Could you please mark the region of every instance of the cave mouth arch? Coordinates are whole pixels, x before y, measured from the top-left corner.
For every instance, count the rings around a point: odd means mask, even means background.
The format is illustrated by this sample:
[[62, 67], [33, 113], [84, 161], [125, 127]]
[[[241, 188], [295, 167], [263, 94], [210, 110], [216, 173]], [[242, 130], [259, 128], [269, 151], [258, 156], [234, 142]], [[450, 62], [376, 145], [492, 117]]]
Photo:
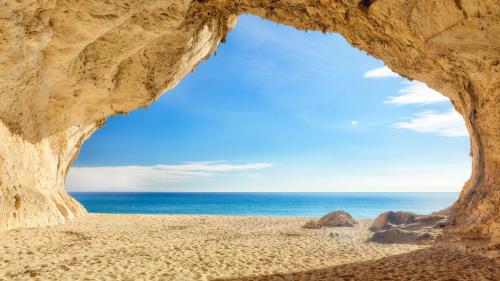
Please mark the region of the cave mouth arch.
[[[148, 1], [149, 5], [124, 1], [109, 3], [56, 3], [48, 8], [39, 3], [28, 9], [20, 3], [8, 4], [6, 22], [10, 36], [4, 36], [0, 74], [6, 79], [1, 95], [0, 155], [2, 196], [0, 204], [0, 229], [56, 224], [84, 214], [85, 210], [64, 191], [64, 179], [83, 142], [99, 127], [107, 116], [128, 112], [151, 103], [162, 93], [174, 86], [201, 61], [213, 53], [241, 14], [248, 13], [304, 30], [315, 30], [341, 33], [352, 46], [364, 50], [404, 77], [421, 81], [450, 98], [457, 111], [463, 116], [471, 137], [472, 173], [451, 213], [454, 229], [460, 232], [495, 240], [500, 239], [500, 183], [498, 170], [500, 166], [500, 114], [498, 110], [500, 75], [498, 39], [500, 7], [493, 1], [362, 1], [337, 2], [328, 0], [312, 1], [283, 0], [242, 1]], [[24, 32], [26, 27], [34, 32]]]
[[[446, 111], [452, 106], [447, 100], [432, 105], [406, 104], [387, 104], [388, 96], [398, 95], [399, 90], [409, 91], [421, 83], [411, 83], [391, 73], [384, 73], [392, 77], [379, 78], [363, 77], [374, 69], [385, 69], [382, 63], [351, 47], [340, 35], [305, 32], [259, 19], [254, 16], [243, 16], [228, 36], [225, 44], [219, 46], [217, 53], [147, 109], [108, 120], [106, 126], [85, 144], [66, 181], [66, 190], [71, 192], [86, 191], [228, 191], [302, 191], [437, 191], [456, 191], [470, 173], [467, 138], [416, 134], [411, 131], [392, 128], [397, 119], [386, 125], [373, 124], [387, 122], [376, 118], [389, 115], [397, 117], [402, 109], [424, 111], [434, 108]], [[273, 164], [270, 168], [249, 170], [254, 173], [263, 173], [258, 181], [242, 177], [235, 183], [234, 175], [226, 175], [214, 184], [209, 179], [192, 177], [196, 184], [189, 185], [181, 180], [172, 183], [165, 180], [169, 173], [154, 173], [158, 165], [167, 166], [171, 169], [180, 168], [182, 163], [215, 161], [223, 159], [255, 158], [253, 154], [264, 154], [271, 149], [273, 155], [280, 155], [279, 159], [264, 157], [240, 163], [232, 161], [225, 163], [243, 170], [242, 164], [250, 165]], [[467, 164], [449, 168], [451, 156], [441, 152], [455, 146], [456, 160]], [[445, 200], [445, 204], [430, 208], [418, 208], [410, 211], [429, 213], [452, 205], [452, 200]], [[97, 212], [93, 206], [86, 195], [83, 202], [90, 212]], [[139, 174], [131, 165], [146, 162]], [[266, 177], [266, 170], [282, 176]], [[162, 187], [151, 187], [149, 182], [160, 182]], [[191, 124], [196, 129], [189, 129], [177, 124]], [[383, 94], [375, 90], [375, 86], [387, 89]], [[303, 161], [294, 155], [308, 153]], [[240, 190], [244, 185], [256, 187], [250, 190]], [[211, 146], [217, 146], [214, 153], [207, 153]], [[300, 171], [301, 167], [310, 172], [304, 176]], [[199, 163], [202, 169], [211, 169], [204, 163]], [[386, 137], [375, 132], [386, 130]], [[380, 209], [373, 217], [388, 209]], [[353, 174], [361, 176], [360, 183]], [[246, 130], [239, 129], [243, 123]], [[126, 181], [119, 176], [125, 174]], [[353, 64], [360, 66], [349, 68]]]

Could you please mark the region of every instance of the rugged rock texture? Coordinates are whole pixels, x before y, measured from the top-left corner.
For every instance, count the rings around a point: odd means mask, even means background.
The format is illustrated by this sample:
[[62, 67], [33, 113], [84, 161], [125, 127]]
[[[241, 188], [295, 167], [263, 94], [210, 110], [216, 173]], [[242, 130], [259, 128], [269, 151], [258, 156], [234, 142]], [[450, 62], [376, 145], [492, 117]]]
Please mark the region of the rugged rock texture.
[[376, 0], [366, 1], [344, 0], [130, 0], [101, 1], [85, 0], [3, 0], [0, 6], [0, 229], [59, 223], [84, 213], [84, 209], [64, 192], [64, 176], [83, 141], [111, 115], [125, 113], [148, 105], [164, 92], [173, 87], [216, 49], [241, 13], [250, 13], [301, 29], [340, 33], [353, 45], [384, 61], [390, 68], [406, 77], [422, 81], [450, 98], [456, 108], [463, 116], [471, 136], [471, 153], [473, 157], [473, 172], [451, 212], [457, 231], [498, 241], [500, 237], [500, 112], [500, 7], [497, 0]]
[[409, 244], [424, 245], [432, 243], [440, 234], [438, 231], [410, 231], [399, 228], [392, 228], [392, 229], [377, 231], [373, 235], [369, 240], [373, 242], [381, 243], [386, 244]]
[[75, 200], [64, 191], [64, 181], [67, 170], [75, 157], [83, 141], [93, 130], [93, 126], [80, 128], [76, 127], [68, 128], [68, 130], [43, 139], [37, 143], [31, 143], [13, 133], [0, 121], [0, 230], [10, 229], [18, 227], [29, 227], [61, 223], [86, 213], [85, 209]]
[[150, 104], [156, 97], [174, 85], [213, 51], [237, 17], [228, 15], [222, 16], [207, 10], [207, 15], [198, 15], [190, 1], [15, 1], [7, 0], [0, 3], [0, 210], [0, 230], [15, 228], [56, 224], [86, 213], [83, 207], [64, 191], [64, 182], [67, 170], [84, 142], [110, 115], [124, 113]]
[[401, 211], [394, 212], [390, 211], [381, 214], [375, 219], [369, 229], [372, 231], [376, 231], [389, 229], [397, 227], [404, 227], [409, 230], [413, 229], [417, 229], [425, 227], [442, 227], [448, 223], [446, 216], [442, 215], [419, 215], [414, 213]]
[[413, 220], [416, 216], [416, 214], [409, 212], [399, 211], [397, 212], [389, 211], [379, 215], [373, 222], [369, 229], [372, 231], [376, 231], [390, 228], [395, 225], [406, 224], [408, 221]]
[[304, 224], [303, 228], [308, 229], [318, 229], [322, 227], [352, 227], [358, 223], [350, 214], [341, 210], [331, 212], [327, 214], [322, 217], [317, 221], [311, 220]]
[[449, 222], [446, 216], [433, 214], [434, 215], [420, 215], [413, 213], [400, 211], [396, 212], [390, 211], [381, 214], [374, 220], [369, 230], [375, 232], [370, 239], [370, 241], [381, 243], [424, 244], [430, 244], [439, 237], [442, 233], [441, 229], [450, 223]]
[[358, 223], [349, 213], [339, 210], [340, 211], [335, 211], [327, 214], [321, 218], [319, 219], [317, 223], [322, 227], [352, 227]]

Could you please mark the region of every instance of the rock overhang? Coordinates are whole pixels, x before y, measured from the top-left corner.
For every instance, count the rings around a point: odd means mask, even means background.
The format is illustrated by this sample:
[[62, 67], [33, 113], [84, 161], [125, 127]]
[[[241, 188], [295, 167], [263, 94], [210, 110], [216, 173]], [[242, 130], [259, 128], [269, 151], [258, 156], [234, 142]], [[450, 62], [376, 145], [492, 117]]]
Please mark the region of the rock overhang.
[[129, 112], [154, 102], [159, 95], [172, 88], [188, 73], [214, 52], [241, 14], [252, 14], [303, 30], [313, 30], [341, 33], [350, 44], [381, 60], [394, 71], [407, 78], [421, 81], [449, 97], [457, 111], [463, 116], [471, 137], [471, 151], [473, 158], [472, 175], [450, 212], [457, 231], [498, 241], [500, 235], [500, 90], [500, 8], [496, 1], [458, 1], [454, 0], [410, 1], [384, 0], [366, 1], [314, 0], [199, 0], [195, 1], [125, 0], [109, 2], [93, 1], [19, 1], [7, 0], [3, 5], [0, 22], [2, 32], [0, 54], [0, 140], [0, 229], [56, 224], [85, 214], [84, 208], [64, 191], [64, 182], [67, 171], [84, 141], [111, 115]]

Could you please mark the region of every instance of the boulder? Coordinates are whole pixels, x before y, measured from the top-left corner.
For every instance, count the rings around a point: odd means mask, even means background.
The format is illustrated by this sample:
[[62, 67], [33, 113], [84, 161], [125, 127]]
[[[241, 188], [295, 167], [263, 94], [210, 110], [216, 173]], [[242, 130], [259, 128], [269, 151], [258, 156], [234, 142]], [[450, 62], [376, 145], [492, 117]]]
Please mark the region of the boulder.
[[407, 230], [412, 230], [419, 229], [423, 227], [439, 227], [439, 225], [445, 224], [447, 220], [447, 216], [441, 215], [419, 215], [414, 213], [408, 212], [397, 211], [397, 212], [390, 211], [381, 214], [376, 218], [369, 229], [374, 232], [381, 230], [391, 229], [395, 227], [405, 228]]
[[339, 210], [329, 213], [322, 217], [317, 221], [311, 220], [306, 223], [302, 228], [309, 229], [318, 229], [322, 227], [352, 227], [358, 223], [350, 214], [344, 211]]
[[390, 211], [381, 214], [376, 218], [369, 229], [373, 232], [375, 232], [369, 240], [375, 242], [381, 243], [412, 244], [428, 244], [435, 240], [441, 232], [440, 230], [444, 225], [448, 224], [447, 216], [434, 214], [428, 215], [421, 215], [409, 212], [404, 212], [398, 211], [396, 212]]
[[386, 230], [382, 230], [375, 233], [369, 240], [373, 242], [388, 244], [409, 244], [424, 245], [432, 243], [435, 240], [439, 233], [431, 231], [409, 231], [399, 228], [394, 228]]
[[415, 224], [421, 227], [431, 227], [435, 228], [440, 226], [438, 225], [443, 225], [447, 223], [447, 216], [441, 215], [423, 215], [421, 216], [417, 216], [413, 224]]
[[389, 229], [396, 225], [408, 224], [414, 222], [417, 216], [415, 213], [399, 211], [396, 212], [390, 211], [381, 214], [375, 219], [370, 228], [371, 231], [378, 231], [384, 229]]
[[318, 220], [317, 224], [321, 226], [322, 227], [352, 227], [358, 223], [350, 214], [344, 211], [338, 210], [340, 211], [336, 211], [329, 213]]

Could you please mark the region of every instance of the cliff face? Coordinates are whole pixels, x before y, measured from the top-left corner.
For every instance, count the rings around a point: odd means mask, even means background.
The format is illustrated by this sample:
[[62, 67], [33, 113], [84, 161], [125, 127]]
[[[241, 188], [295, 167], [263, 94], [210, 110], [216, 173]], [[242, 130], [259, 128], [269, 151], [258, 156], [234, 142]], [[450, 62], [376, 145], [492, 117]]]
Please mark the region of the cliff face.
[[473, 163], [473, 173], [451, 211], [459, 232], [500, 239], [500, 89], [500, 6], [496, 0], [377, 0], [365, 1], [343, 0], [133, 0], [100, 1], [90, 0], [5, 0], [0, 6], [0, 229], [55, 224], [85, 213], [84, 208], [64, 192], [64, 181], [67, 170], [83, 142], [110, 115], [128, 112], [152, 103], [159, 95], [175, 86], [183, 77], [211, 54], [235, 23], [238, 15], [248, 13], [301, 29], [340, 33], [353, 45], [384, 61], [390, 68], [406, 77], [422, 81], [450, 98], [458, 112], [463, 115], [471, 136]]

